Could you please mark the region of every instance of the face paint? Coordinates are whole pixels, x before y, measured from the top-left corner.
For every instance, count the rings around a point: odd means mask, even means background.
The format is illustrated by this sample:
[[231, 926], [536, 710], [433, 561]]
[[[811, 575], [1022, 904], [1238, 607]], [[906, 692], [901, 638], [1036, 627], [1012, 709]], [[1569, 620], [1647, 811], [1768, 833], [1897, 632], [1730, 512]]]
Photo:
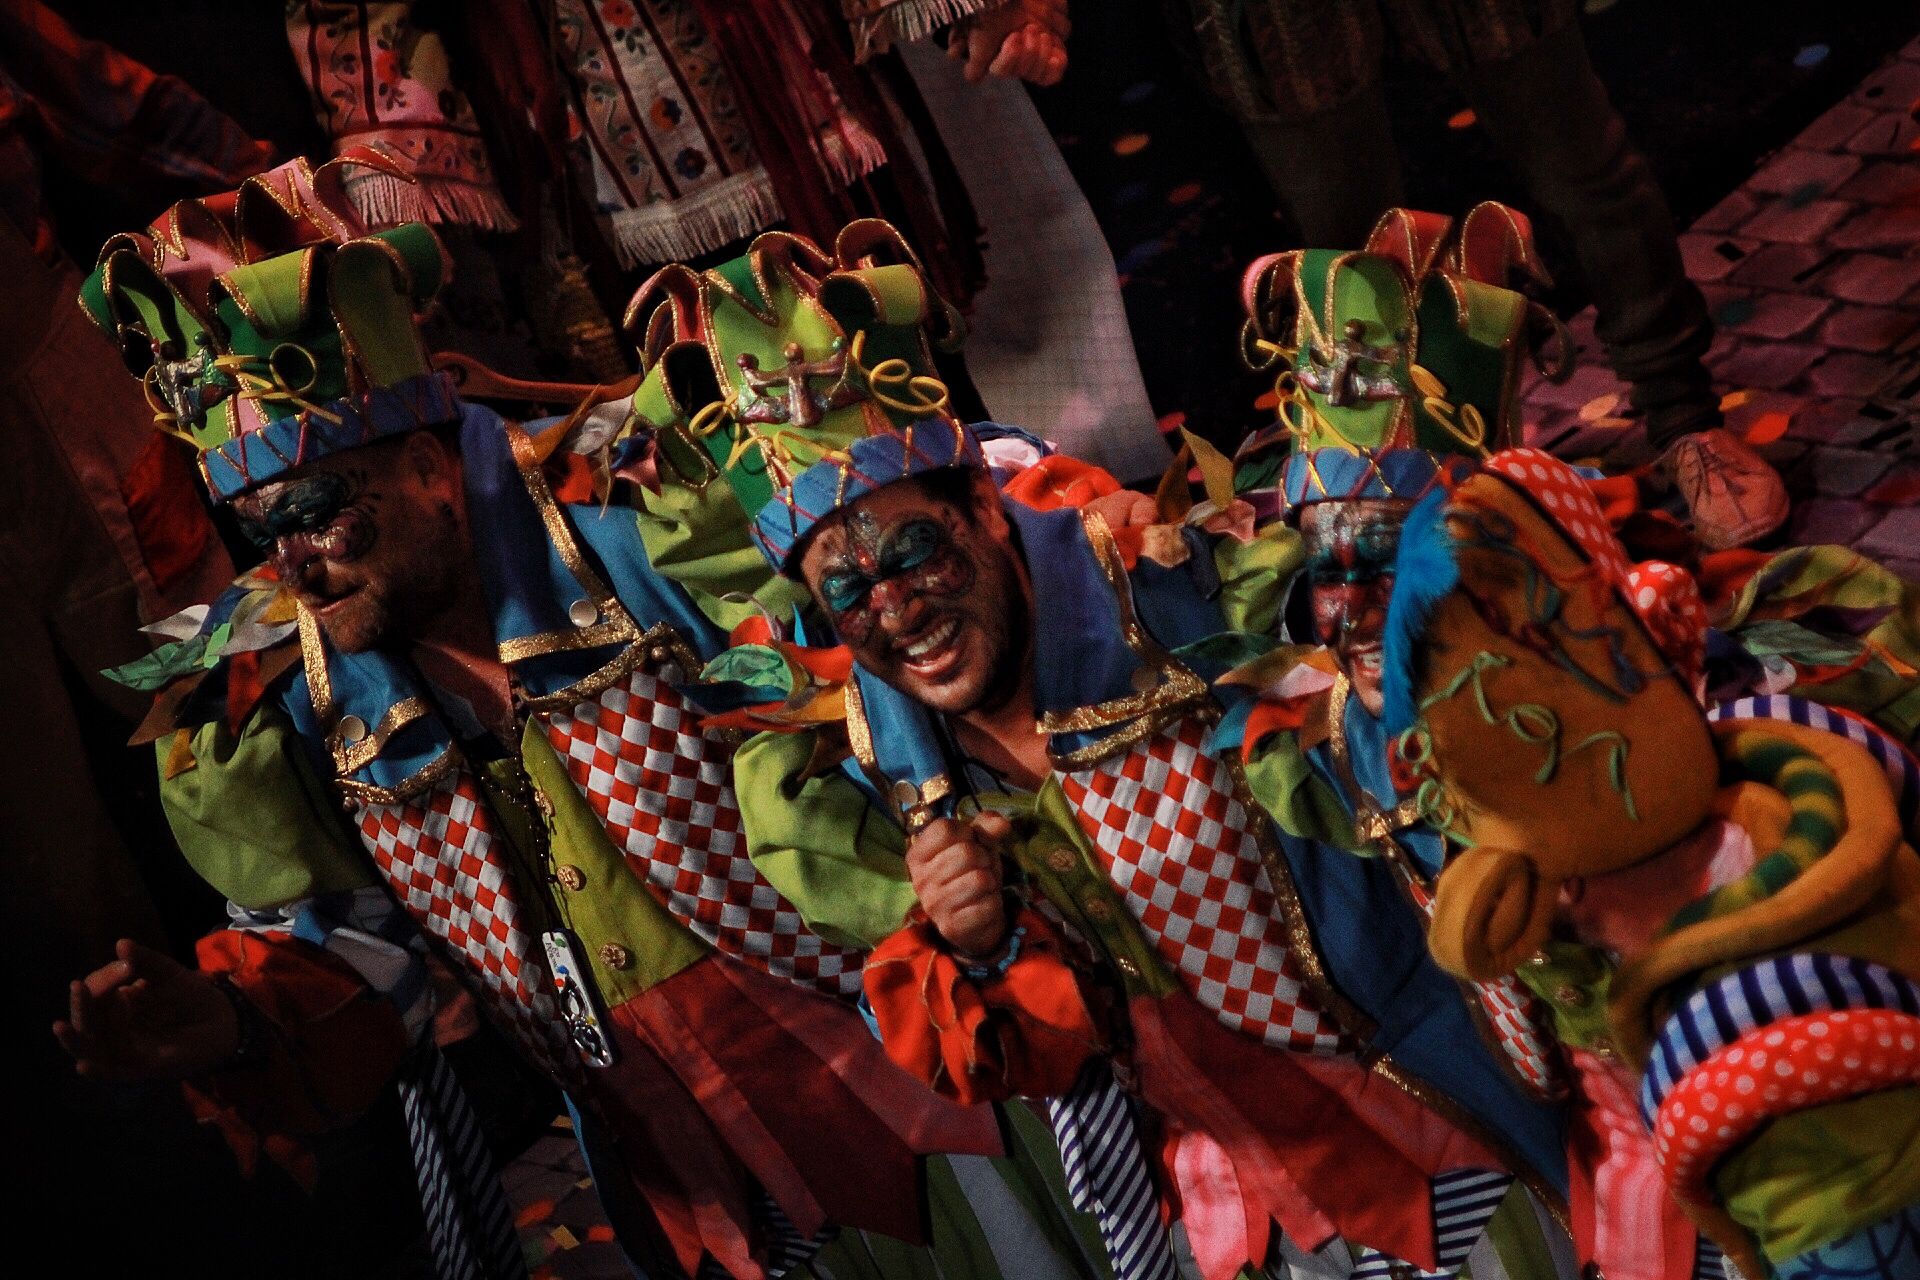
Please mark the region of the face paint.
[[354, 468], [345, 472], [322, 471], [269, 488], [236, 510], [243, 533], [266, 552], [285, 581], [290, 580], [302, 563], [315, 556], [346, 564], [365, 555], [375, 541], [375, 516], [382, 497], [367, 488], [366, 474]]
[[283, 584], [319, 623], [332, 645], [353, 653], [405, 636], [420, 634], [457, 590], [463, 533], [445, 517], [445, 504], [410, 482], [396, 448], [353, 459], [324, 459], [294, 479], [269, 484], [236, 500], [233, 508], [248, 536], [268, 549], [268, 560]]
[[865, 498], [821, 536], [802, 556], [802, 575], [862, 670], [937, 712], [961, 715], [1002, 703], [1018, 688], [1029, 653], [1031, 607], [1007, 526], [988, 509], [978, 512], [905, 483], [887, 486]]
[[864, 642], [881, 615], [899, 611], [915, 594], [943, 599], [965, 591], [975, 579], [970, 561], [958, 551], [951, 528], [932, 516], [913, 516], [884, 529], [870, 513], [858, 510], [847, 521], [846, 548], [830, 562], [820, 582], [820, 594], [843, 638], [856, 645]]
[[1301, 528], [1307, 551], [1307, 571], [1316, 638], [1332, 650], [1361, 704], [1375, 715], [1385, 707], [1381, 686], [1382, 643], [1401, 526], [1412, 504], [1402, 500], [1366, 499], [1312, 504], [1302, 515]]

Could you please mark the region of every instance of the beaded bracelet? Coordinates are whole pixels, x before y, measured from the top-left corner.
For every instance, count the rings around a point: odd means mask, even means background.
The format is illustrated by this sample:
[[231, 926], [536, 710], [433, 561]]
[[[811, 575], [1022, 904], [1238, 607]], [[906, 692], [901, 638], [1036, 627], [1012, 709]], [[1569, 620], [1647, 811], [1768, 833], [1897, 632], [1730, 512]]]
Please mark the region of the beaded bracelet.
[[1021, 943], [1027, 932], [1026, 926], [1020, 925], [1013, 930], [1004, 951], [996, 961], [986, 964], [970, 963], [960, 956], [962, 972], [969, 978], [977, 982], [1004, 977], [1021, 952]]

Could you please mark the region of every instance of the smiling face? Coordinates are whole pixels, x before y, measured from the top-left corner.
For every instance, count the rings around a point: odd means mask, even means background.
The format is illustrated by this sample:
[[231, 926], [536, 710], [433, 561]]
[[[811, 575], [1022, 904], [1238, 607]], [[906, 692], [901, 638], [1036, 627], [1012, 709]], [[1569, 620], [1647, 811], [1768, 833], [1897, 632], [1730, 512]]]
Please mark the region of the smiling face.
[[1316, 638], [1333, 652], [1363, 708], [1377, 717], [1383, 710], [1382, 674], [1383, 638], [1401, 527], [1412, 503], [1394, 499], [1361, 499], [1311, 504], [1301, 514], [1301, 531], [1306, 545], [1308, 580]]
[[399, 441], [378, 444], [323, 457], [286, 479], [270, 483], [233, 500], [242, 531], [263, 550], [280, 579], [321, 626], [329, 642], [342, 652], [358, 652], [420, 635], [421, 628], [456, 598], [461, 565], [471, 560], [463, 542], [458, 460], [430, 433], [419, 432]]
[[807, 545], [799, 566], [802, 577], [856, 660], [867, 671], [933, 710], [954, 715], [997, 709], [1016, 690], [1027, 655], [1029, 604], [1026, 585], [998, 499], [983, 472], [964, 502], [949, 501], [912, 482], [898, 482], [873, 492], [823, 523]]

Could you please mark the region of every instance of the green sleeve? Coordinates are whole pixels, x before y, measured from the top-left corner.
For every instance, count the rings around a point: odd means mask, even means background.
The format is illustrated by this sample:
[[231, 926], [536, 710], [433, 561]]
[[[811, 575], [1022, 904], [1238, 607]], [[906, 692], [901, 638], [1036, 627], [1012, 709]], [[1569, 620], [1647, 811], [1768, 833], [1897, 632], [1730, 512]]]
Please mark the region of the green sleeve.
[[1298, 532], [1284, 525], [1274, 523], [1245, 544], [1231, 537], [1218, 538], [1213, 550], [1214, 560], [1221, 582], [1219, 601], [1228, 629], [1261, 636], [1275, 636], [1279, 626], [1279, 617], [1290, 585], [1304, 562], [1304, 552]]
[[642, 509], [637, 512], [638, 529], [651, 566], [686, 589], [699, 609], [716, 624], [727, 631], [764, 608], [778, 618], [788, 616], [804, 598], [804, 588], [773, 573], [764, 555], [753, 542], [746, 517], [730, 486], [717, 480], [700, 489], [681, 484], [665, 484], [660, 493], [646, 492]]
[[254, 910], [276, 907], [320, 893], [353, 889], [374, 883], [372, 869], [337, 807], [305, 758], [288, 719], [279, 708], [263, 702], [235, 737], [222, 719], [190, 731], [190, 762], [169, 737], [160, 740], [162, 804], [180, 847], [197, 874], [238, 906]]
[[755, 866], [799, 912], [811, 929], [838, 945], [871, 947], [897, 930], [916, 900], [904, 866], [905, 836], [851, 780], [836, 771], [801, 781], [798, 776], [812, 754], [812, 734], [763, 733], [746, 743], [735, 756], [735, 787], [742, 813], [749, 854]]
[[1271, 735], [1244, 767], [1249, 791], [1284, 832], [1297, 837], [1318, 841], [1356, 853], [1361, 847], [1345, 804], [1300, 749], [1298, 736], [1290, 731]]
[[1713, 1173], [1713, 1183], [1731, 1216], [1754, 1234], [1768, 1260], [1778, 1263], [1874, 1224], [1920, 1201], [1920, 1161], [1912, 1157], [1920, 1145], [1920, 1089], [1909, 1085], [1779, 1115], [1724, 1160]]

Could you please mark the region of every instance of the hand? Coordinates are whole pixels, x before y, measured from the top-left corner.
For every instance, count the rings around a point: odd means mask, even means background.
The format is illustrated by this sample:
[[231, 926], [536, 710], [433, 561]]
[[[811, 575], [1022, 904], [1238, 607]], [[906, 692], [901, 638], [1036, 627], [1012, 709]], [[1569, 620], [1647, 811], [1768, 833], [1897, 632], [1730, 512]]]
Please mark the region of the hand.
[[1100, 514], [1111, 529], [1117, 530], [1132, 527], [1149, 526], [1159, 522], [1158, 507], [1153, 497], [1136, 491], [1123, 489], [1092, 500], [1086, 504], [1086, 509]]
[[1045, 87], [1058, 83], [1068, 65], [1065, 41], [1071, 29], [1065, 0], [1010, 0], [996, 8], [973, 16], [956, 25], [949, 46], [949, 57], [965, 60], [965, 79], [976, 84], [988, 74], [1009, 78], [1022, 78]]
[[923, 909], [941, 936], [961, 954], [982, 959], [997, 954], [1006, 936], [1008, 924], [1002, 896], [1001, 848], [1013, 829], [1005, 816], [987, 811], [969, 822], [941, 819], [929, 824], [911, 842], [905, 859], [910, 879]]
[[233, 1056], [240, 1044], [240, 1022], [230, 1000], [210, 978], [130, 939], [117, 943], [117, 959], [70, 985], [70, 1020], [55, 1022], [52, 1034], [75, 1059], [78, 1073], [90, 1079], [118, 1082], [187, 1077], [217, 1067]]

